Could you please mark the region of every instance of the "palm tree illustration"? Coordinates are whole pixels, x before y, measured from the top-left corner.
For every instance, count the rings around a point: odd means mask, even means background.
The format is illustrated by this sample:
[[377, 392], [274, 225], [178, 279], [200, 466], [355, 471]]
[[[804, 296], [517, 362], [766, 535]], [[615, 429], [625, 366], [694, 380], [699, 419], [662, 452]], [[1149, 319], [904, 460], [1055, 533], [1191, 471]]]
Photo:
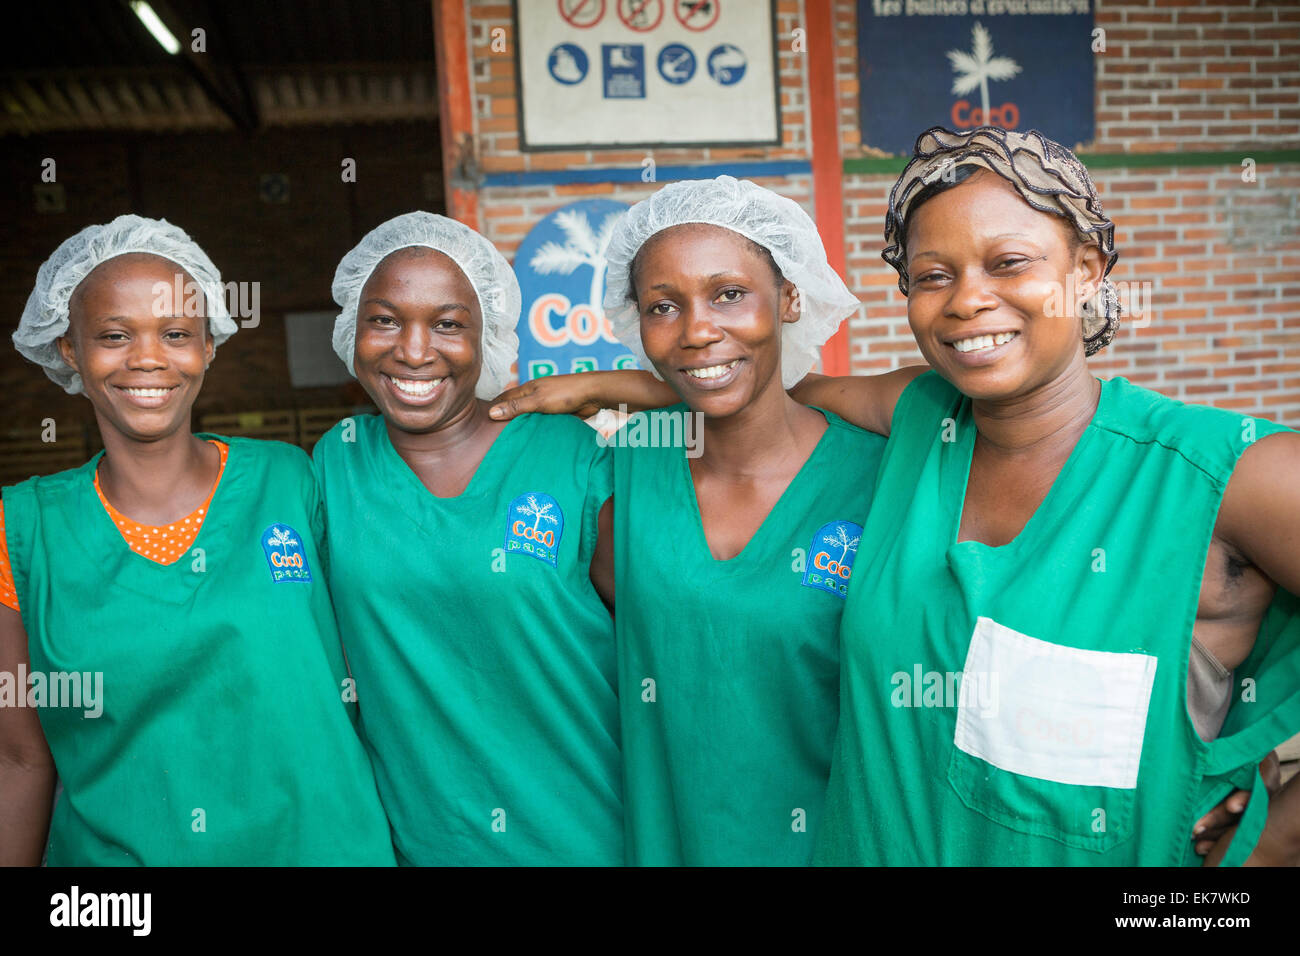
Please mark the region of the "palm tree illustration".
[[563, 211], [556, 214], [556, 222], [567, 236], [564, 245], [549, 241], [537, 249], [530, 262], [532, 268], [542, 274], [570, 274], [581, 266], [590, 266], [593, 271], [590, 284], [588, 303], [597, 309], [602, 306], [606, 267], [605, 253], [615, 226], [624, 213], [619, 211], [609, 213], [602, 220], [598, 231], [594, 231], [585, 213], [578, 211]]
[[274, 527], [268, 541], [270, 544], [282, 547], [285, 557], [288, 557], [288, 546], [298, 544], [297, 540], [293, 538], [291, 534], [278, 527]]
[[823, 542], [835, 546], [840, 546], [842, 550], [841, 556], [837, 561], [842, 565], [849, 549], [856, 551], [861, 539], [857, 536], [850, 537], [843, 525], [836, 525], [836, 534], [823, 536]]
[[973, 49], [971, 53], [958, 50], [949, 50], [946, 54], [958, 76], [953, 82], [952, 93], [956, 95], [964, 95], [979, 87], [981, 96], [982, 125], [987, 125], [990, 107], [988, 88], [988, 80], [1007, 80], [1019, 73], [1022, 68], [1011, 58], [1003, 56], [994, 57], [990, 33], [977, 21], [973, 28]]
[[545, 503], [539, 504], [534, 496], [529, 495], [527, 499], [528, 504], [520, 506], [519, 510], [521, 514], [536, 516], [532, 530], [536, 531], [541, 520], [545, 520], [551, 524], [558, 524], [558, 519], [549, 513], [553, 505]]

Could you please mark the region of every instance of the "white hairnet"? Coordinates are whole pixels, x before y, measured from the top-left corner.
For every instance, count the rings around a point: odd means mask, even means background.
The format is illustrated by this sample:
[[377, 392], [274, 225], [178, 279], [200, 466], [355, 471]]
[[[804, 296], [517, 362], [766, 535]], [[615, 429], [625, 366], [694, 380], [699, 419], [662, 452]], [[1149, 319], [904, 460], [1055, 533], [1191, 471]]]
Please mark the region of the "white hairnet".
[[841, 322], [861, 305], [830, 266], [814, 222], [797, 203], [749, 181], [724, 175], [712, 180], [682, 181], [668, 185], [632, 207], [616, 226], [607, 251], [607, 280], [604, 307], [615, 334], [634, 354], [644, 369], [655, 371], [641, 344], [638, 309], [632, 293], [631, 265], [640, 247], [658, 232], [681, 224], [702, 223], [729, 229], [768, 249], [785, 278], [798, 287], [800, 311], [798, 321], [782, 325], [782, 383], [788, 389], [802, 379], [817, 361], [820, 347], [834, 334]]
[[38, 270], [35, 287], [29, 296], [18, 327], [12, 337], [17, 350], [28, 359], [44, 367], [47, 376], [73, 395], [83, 390], [81, 376], [65, 363], [55, 343], [69, 328], [69, 301], [78, 286], [94, 268], [110, 259], [129, 253], [148, 253], [164, 258], [184, 270], [202, 290], [206, 304], [209, 329], [218, 347], [239, 328], [228, 313], [219, 272], [201, 248], [181, 229], [167, 222], [128, 214], [120, 216], [105, 225], [90, 225], [63, 242]]
[[507, 261], [485, 237], [458, 221], [426, 212], [413, 212], [392, 218], [367, 234], [340, 262], [331, 287], [334, 300], [342, 308], [333, 329], [333, 349], [355, 377], [353, 365], [358, 311], [362, 288], [380, 262], [396, 250], [411, 247], [426, 247], [446, 254], [459, 266], [478, 296], [482, 318], [481, 371], [474, 395], [481, 399], [494, 398], [507, 384], [519, 347], [515, 328], [521, 308], [521, 293], [515, 274]]

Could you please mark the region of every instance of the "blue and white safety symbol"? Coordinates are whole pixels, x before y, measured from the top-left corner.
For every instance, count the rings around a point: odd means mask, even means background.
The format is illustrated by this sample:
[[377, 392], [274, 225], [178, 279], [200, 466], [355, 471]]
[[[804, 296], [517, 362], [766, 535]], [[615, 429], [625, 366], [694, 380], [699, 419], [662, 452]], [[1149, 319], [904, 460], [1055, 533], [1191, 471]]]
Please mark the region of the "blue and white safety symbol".
[[731, 44], [721, 44], [712, 50], [707, 59], [707, 68], [712, 78], [722, 85], [734, 85], [744, 77], [747, 66], [747, 59], [741, 49]]
[[565, 85], [575, 85], [581, 82], [587, 75], [589, 63], [586, 53], [578, 46], [568, 43], [563, 43], [555, 47], [548, 56], [547, 65], [551, 76], [558, 82]]
[[645, 98], [645, 50], [642, 44], [602, 44], [603, 72], [603, 97], [608, 98]]
[[696, 59], [689, 47], [679, 43], [672, 43], [665, 46], [658, 55], [657, 65], [660, 74], [669, 84], [680, 85], [686, 83], [693, 77], [696, 71]]

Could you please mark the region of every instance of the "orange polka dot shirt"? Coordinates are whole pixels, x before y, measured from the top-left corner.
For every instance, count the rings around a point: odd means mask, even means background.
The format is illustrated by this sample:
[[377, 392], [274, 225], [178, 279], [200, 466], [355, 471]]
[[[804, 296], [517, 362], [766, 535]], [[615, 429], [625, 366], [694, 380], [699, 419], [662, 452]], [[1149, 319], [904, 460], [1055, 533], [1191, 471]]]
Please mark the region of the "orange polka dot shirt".
[[[171, 524], [163, 526], [148, 526], [136, 522], [117, 511], [102, 493], [96, 471], [94, 486], [102, 505], [113, 520], [126, 543], [144, 557], [163, 565], [172, 564], [184, 556], [197, 536], [224, 471], [229, 447], [225, 443], [209, 439], [220, 451], [220, 465], [217, 479], [203, 504], [191, 514]], [[16, 611], [20, 610], [5, 537], [3, 502], [0, 502], [0, 603]]]

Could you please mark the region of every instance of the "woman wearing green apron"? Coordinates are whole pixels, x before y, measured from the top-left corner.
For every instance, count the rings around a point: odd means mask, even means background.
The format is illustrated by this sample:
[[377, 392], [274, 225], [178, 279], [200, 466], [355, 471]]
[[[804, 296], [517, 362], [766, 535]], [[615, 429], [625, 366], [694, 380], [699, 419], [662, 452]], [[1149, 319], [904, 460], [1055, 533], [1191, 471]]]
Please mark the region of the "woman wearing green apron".
[[[1113, 231], [1086, 171], [1069, 150], [1040, 136], [986, 128], [967, 133], [929, 130], [891, 195], [884, 256], [899, 272], [914, 336], [933, 370], [917, 377], [897, 401], [878, 486], [879, 506], [868, 516], [844, 618], [840, 724], [817, 861], [828, 864], [1180, 865], [1201, 863], [1187, 833], [1235, 785], [1254, 791], [1239, 824], [1210, 855], [1223, 863], [1295, 861], [1300, 785], [1293, 781], [1269, 803], [1256, 768], [1262, 756], [1300, 729], [1300, 485], [1300, 438], [1272, 422], [1174, 401], [1118, 378], [1103, 382], [1090, 375], [1084, 358], [1108, 344], [1118, 325], [1117, 290], [1104, 278], [1114, 261]], [[1198, 647], [1216, 663], [1221, 681], [1198, 685]]]
[[784, 391], [811, 368], [819, 348], [858, 304], [829, 266], [813, 223], [798, 205], [754, 184], [726, 178], [671, 184], [630, 209], [609, 243], [605, 307], [617, 336], [682, 399], [675, 407], [633, 418], [616, 437], [614, 513], [619, 679], [629, 863], [641, 865], [807, 865], [822, 806], [837, 712], [838, 628], [883, 441], [829, 413], [796, 404]]
[[[191, 410], [216, 347], [237, 329], [224, 307], [221, 280], [209, 259], [182, 231], [162, 221], [123, 215], [106, 226], [91, 226], [64, 242], [41, 268], [14, 339], [20, 351], [70, 393], [84, 392], [93, 405], [105, 449], [84, 466], [4, 488], [0, 578], [0, 671], [7, 680], [0, 705], [0, 858], [13, 863], [61, 865], [393, 865], [393, 851], [369, 763], [354, 730], [346, 667], [324, 579], [321, 502], [306, 455], [283, 444], [190, 434]], [[63, 787], [51, 816], [50, 803], [56, 775]]]
[[505, 384], [517, 351], [518, 284], [509, 265], [485, 238], [456, 221], [418, 211], [390, 220], [371, 232], [339, 264], [332, 291], [341, 309], [333, 337], [336, 351], [380, 409], [380, 415], [345, 419], [321, 440], [313, 453], [333, 539], [329, 582], [361, 698], [363, 738], [369, 748], [400, 863], [415, 865], [618, 865], [624, 862], [613, 624], [598, 587], [610, 591], [597, 560], [601, 509], [611, 495], [611, 458], [592, 429], [571, 417], [525, 416], [504, 425], [488, 419], [486, 401]]

